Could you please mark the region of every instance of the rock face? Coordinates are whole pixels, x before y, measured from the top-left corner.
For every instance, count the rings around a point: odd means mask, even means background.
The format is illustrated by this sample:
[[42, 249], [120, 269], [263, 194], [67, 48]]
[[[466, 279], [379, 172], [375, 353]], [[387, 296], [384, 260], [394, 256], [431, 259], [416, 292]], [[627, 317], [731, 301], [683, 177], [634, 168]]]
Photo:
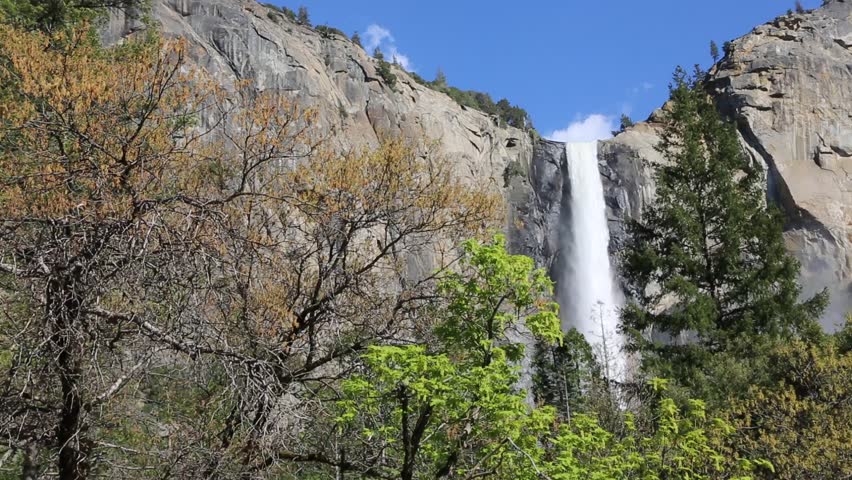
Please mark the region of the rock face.
[[[540, 242], [513, 236], [528, 217], [536, 218], [537, 210], [528, 203], [538, 191], [536, 172], [529, 174], [534, 145], [528, 133], [511, 127], [501, 127], [497, 119], [482, 112], [462, 107], [446, 95], [419, 84], [407, 73], [396, 67], [391, 67], [398, 80], [393, 88], [377, 72], [378, 62], [346, 37], [331, 32], [323, 34], [311, 28], [293, 23], [283, 15], [252, 0], [152, 0], [152, 16], [163, 36], [185, 38], [189, 43], [190, 61], [210, 74], [226, 88], [232, 88], [239, 80], [251, 80], [259, 91], [275, 91], [288, 96], [299, 104], [317, 110], [320, 133], [333, 150], [344, 152], [354, 148], [376, 146], [382, 137], [399, 135], [413, 141], [437, 141], [442, 153], [453, 161], [456, 177], [471, 183], [490, 182], [507, 197], [507, 227], [513, 247], [525, 253], [538, 253]], [[115, 13], [101, 34], [106, 44], [117, 44], [134, 32], [146, 28], [144, 23], [131, 16]], [[418, 251], [407, 259], [412, 277], [433, 271], [435, 266], [429, 251]], [[523, 385], [530, 392], [532, 347], [521, 364]], [[539, 259], [547, 258], [551, 251], [543, 251]], [[519, 340], [527, 341], [528, 337], [519, 334]]]
[[[470, 182], [489, 182], [502, 189], [508, 201], [508, 229], [513, 250], [532, 256], [556, 278], [560, 267], [559, 242], [570, 192], [563, 144], [545, 141], [534, 142], [521, 130], [500, 127], [495, 118], [460, 106], [447, 96], [416, 83], [412, 77], [394, 66], [398, 82], [392, 89], [377, 72], [377, 62], [347, 38], [298, 25], [251, 0], [153, 0], [152, 15], [165, 35], [187, 38], [193, 61], [229, 87], [239, 80], [252, 79], [260, 90], [281, 91], [301, 104], [318, 109], [321, 127], [334, 147], [341, 150], [377, 144], [381, 136], [400, 134], [408, 138], [436, 140], [455, 163], [458, 175]], [[786, 237], [790, 248], [802, 262], [805, 294], [830, 286], [833, 302], [828, 323], [836, 322], [852, 305], [852, 1], [836, 0], [812, 12], [781, 17], [732, 42], [724, 59], [711, 70], [711, 86], [724, 112], [737, 120], [743, 143], [750, 155], [767, 169], [769, 197], [783, 207], [788, 219]], [[611, 251], [616, 252], [624, 246], [626, 218], [640, 218], [644, 207], [654, 196], [650, 164], [662, 160], [655, 150], [660, 125], [652, 118], [599, 145], [599, 165], [604, 184], [611, 234]], [[145, 25], [135, 19], [114, 15], [102, 36], [108, 42], [116, 42]]]
[[[852, 1], [836, 0], [812, 12], [781, 17], [732, 42], [726, 56], [710, 71], [710, 86], [723, 112], [736, 120], [743, 144], [754, 160], [767, 170], [767, 196], [784, 210], [787, 220], [785, 236], [789, 248], [801, 261], [803, 293], [810, 294], [827, 287], [832, 295], [832, 305], [825, 319], [826, 326], [833, 326], [852, 306]], [[660, 128], [650, 119], [601, 144], [600, 154], [613, 235], [613, 248], [619, 248], [624, 218], [639, 218], [643, 207], [653, 194], [653, 182], [645, 162], [657, 162], [661, 157], [653, 149]]]
[[657, 123], [649, 121], [637, 124], [610, 140], [599, 142], [599, 163], [602, 176], [610, 230], [610, 250], [615, 253], [623, 248], [627, 239], [626, 220], [632, 218], [640, 218], [645, 205], [654, 198], [654, 188], [652, 164], [660, 162], [663, 157], [654, 149], [659, 141], [659, 130], [661, 126]]
[[[211, 74], [225, 86], [233, 86], [237, 80], [251, 79], [260, 91], [272, 90], [284, 93], [302, 105], [318, 109], [320, 126], [335, 148], [344, 151], [354, 147], [376, 145], [382, 136], [400, 134], [413, 140], [426, 139], [439, 142], [445, 154], [456, 162], [458, 175], [471, 181], [493, 182], [503, 189], [505, 168], [512, 163], [516, 171], [525, 172], [532, 156], [532, 142], [527, 134], [517, 129], [499, 127], [496, 119], [481, 112], [462, 107], [447, 96], [417, 83], [401, 69], [393, 67], [398, 79], [393, 89], [377, 73], [377, 61], [346, 37], [332, 33], [323, 35], [313, 29], [293, 23], [283, 15], [252, 0], [153, 0], [152, 16], [165, 36], [185, 38], [189, 41], [191, 60]], [[107, 43], [120, 42], [127, 34], [145, 27], [140, 21], [117, 14], [112, 16], [103, 36]]]
[[526, 180], [513, 186], [509, 200], [512, 207], [513, 217], [510, 223], [513, 250], [521, 252], [534, 258], [537, 264], [548, 269], [552, 278], [557, 279], [557, 271], [560, 267], [559, 262], [559, 236], [564, 233], [560, 228], [568, 223], [563, 221], [568, 209], [563, 207], [570, 197], [570, 185], [568, 181], [566, 152], [563, 143], [544, 140], [540, 140], [535, 146], [532, 160]]

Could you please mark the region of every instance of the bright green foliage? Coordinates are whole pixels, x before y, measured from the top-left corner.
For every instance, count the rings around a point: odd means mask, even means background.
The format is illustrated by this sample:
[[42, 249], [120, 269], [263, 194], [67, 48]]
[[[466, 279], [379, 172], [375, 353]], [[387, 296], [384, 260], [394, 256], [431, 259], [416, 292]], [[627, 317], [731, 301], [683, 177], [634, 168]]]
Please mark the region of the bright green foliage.
[[852, 381], [852, 352], [842, 350], [845, 331], [834, 338], [821, 344], [792, 343], [779, 349], [771, 355], [770, 373], [777, 383], [768, 387], [752, 387], [746, 397], [734, 400], [727, 410], [727, 416], [737, 429], [737, 434], [730, 438], [728, 459], [740, 456], [755, 456], [768, 459], [775, 465], [776, 473], [766, 478], [787, 480], [806, 479], [834, 479], [849, 478], [852, 473]]
[[463, 247], [467, 255], [464, 261], [465, 268], [463, 272], [449, 274], [439, 287], [439, 291], [448, 299], [447, 311], [443, 322], [436, 330], [439, 337], [452, 351], [475, 356], [477, 362], [484, 364], [490, 363], [490, 352], [499, 344], [508, 354], [510, 362], [520, 360], [523, 354], [522, 344], [502, 343], [507, 330], [514, 327], [523, 319], [527, 327], [537, 337], [548, 343], [559, 343], [562, 337], [558, 315], [558, 305], [548, 299], [553, 293], [553, 284], [543, 269], [535, 269], [532, 258], [520, 255], [510, 255], [506, 252], [504, 236], [497, 235], [491, 244], [482, 244], [475, 240], [468, 240]]
[[345, 400], [340, 403], [342, 410], [340, 423], [356, 433], [367, 449], [350, 453], [349, 457], [365, 454], [368, 460], [384, 450], [384, 460], [374, 469], [401, 479], [439, 477], [442, 472], [461, 476], [492, 470], [503, 478], [510, 478], [526, 463], [521, 451], [536, 450], [537, 439], [545, 436], [553, 417], [550, 409], [531, 411], [525, 402], [525, 395], [512, 388], [518, 377], [501, 348], [492, 349], [492, 361], [484, 366], [454, 359], [447, 353], [431, 353], [425, 346], [371, 347], [364, 360], [369, 372], [365, 377], [355, 378], [345, 382]]
[[435, 329], [435, 341], [427, 345], [371, 347], [364, 359], [367, 374], [344, 381], [345, 400], [341, 401], [340, 426], [359, 435], [359, 454], [364, 456], [363, 464], [383, 451], [381, 464], [368, 467], [401, 479], [441, 476], [452, 473], [463, 475], [485, 472], [511, 479], [527, 462], [524, 452], [537, 449], [538, 439], [546, 434], [554, 416], [551, 409], [531, 410], [525, 401], [527, 395], [515, 388], [518, 378], [513, 362], [523, 357], [523, 345], [509, 340], [505, 334], [524, 320], [531, 332], [544, 342], [558, 342], [561, 337], [556, 304], [547, 299], [552, 293], [552, 284], [543, 270], [536, 270], [530, 257], [508, 255], [504, 238], [498, 235], [491, 244], [466, 241], [462, 272], [448, 275], [438, 289], [446, 303], [439, 316], [441, 320]]
[[626, 253], [623, 268], [634, 302], [623, 311], [623, 328], [630, 336], [630, 347], [643, 353], [644, 367], [657, 376], [672, 378], [701, 398], [725, 398], [730, 392], [743, 392], [765, 369], [760, 366], [766, 349], [777, 341], [801, 336], [818, 337], [821, 331], [816, 321], [826, 302], [825, 294], [799, 304], [798, 264], [784, 249], [781, 217], [765, 204], [761, 170], [746, 159], [733, 124], [721, 119], [711, 98], [703, 91], [700, 71], [691, 78], [678, 68], [671, 91], [671, 107], [658, 149], [667, 162], [656, 166], [657, 199], [645, 212], [642, 222], [632, 225], [632, 242]]
[[[524, 349], [505, 335], [523, 319], [544, 345], [561, 340], [556, 306], [546, 299], [553, 287], [542, 270], [534, 270], [531, 258], [507, 255], [502, 236], [491, 243], [466, 242], [462, 272], [448, 276], [438, 289], [447, 302], [440, 312], [434, 340], [428, 344], [396, 346], [372, 346], [363, 358], [365, 374], [345, 380], [343, 400], [339, 401], [338, 429], [351, 445], [341, 450], [347, 471], [369, 477], [409, 479], [420, 478], [465, 478], [582, 480], [625, 478], [687, 480], [749, 477], [731, 474], [756, 468], [756, 464], [746, 461], [729, 469], [716, 449], [720, 441], [731, 429], [722, 421], [706, 418], [703, 401], [692, 401], [684, 412], [669, 397], [659, 400], [653, 434], [640, 435], [629, 415], [617, 434], [601, 425], [593, 415], [578, 414], [560, 425], [553, 407], [530, 408], [525, 393], [515, 388], [518, 378], [513, 361], [520, 358]], [[657, 381], [654, 386], [661, 391], [666, 382]]]
[[653, 480], [665, 479], [674, 480], [732, 479], [745, 480], [752, 478], [751, 472], [773, 468], [768, 462], [745, 460], [729, 467], [719, 452], [719, 441], [731, 433], [731, 426], [718, 419], [707, 419], [704, 403], [698, 400], [691, 401], [685, 410], [679, 409], [671, 398], [664, 397], [660, 400], [656, 415], [657, 421], [655, 433], [645, 436], [637, 431], [630, 416], [625, 420], [627, 436], [618, 437], [601, 427], [594, 418], [586, 415], [578, 415], [561, 427], [559, 433], [552, 441], [553, 450], [552, 459], [543, 469], [552, 480], [602, 480], [631, 478]]

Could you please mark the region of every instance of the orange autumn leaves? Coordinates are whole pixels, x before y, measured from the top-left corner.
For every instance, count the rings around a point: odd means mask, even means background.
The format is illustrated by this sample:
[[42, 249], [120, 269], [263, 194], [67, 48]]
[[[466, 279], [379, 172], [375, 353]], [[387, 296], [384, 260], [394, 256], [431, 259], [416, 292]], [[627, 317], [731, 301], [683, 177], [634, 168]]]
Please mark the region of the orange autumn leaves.
[[[469, 185], [456, 178], [451, 159], [436, 153], [436, 145], [388, 138], [375, 148], [338, 154], [320, 145], [315, 111], [298, 107], [281, 94], [255, 92], [250, 82], [239, 82], [231, 92], [192, 66], [186, 41], [135, 41], [106, 50], [96, 44], [85, 27], [51, 37], [0, 25], [0, 81], [6, 86], [0, 95], [0, 208], [4, 221], [24, 225], [28, 233], [19, 239], [21, 249], [37, 235], [38, 225], [67, 225], [75, 229], [68, 250], [82, 252], [93, 232], [120, 225], [125, 239], [113, 248], [189, 248], [207, 253], [217, 269], [230, 269], [215, 283], [227, 291], [229, 281], [250, 284], [242, 302], [254, 313], [256, 329], [292, 341], [310, 319], [296, 317], [300, 311], [333, 299], [339, 311], [358, 312], [364, 304], [381, 305], [403, 276], [405, 252], [446, 246], [450, 251], [464, 239], [485, 234], [502, 220], [502, 201], [491, 184]], [[427, 269], [442, 268], [456, 257], [440, 258]], [[216, 322], [228, 322], [231, 314], [225, 312]], [[143, 255], [129, 250], [117, 257]], [[345, 297], [352, 307], [340, 306]]]
[[[0, 31], [0, 81], [9, 86], [0, 98], [0, 141], [16, 145], [0, 155], [4, 211], [14, 216], [61, 216], [84, 210], [98, 220], [124, 216], [127, 210], [180, 197], [203, 203], [226, 200], [237, 190], [276, 189], [277, 198], [297, 199], [303, 207], [317, 201], [327, 214], [350, 208], [355, 201], [367, 208], [399, 208], [387, 199], [427, 209], [420, 214], [433, 216], [438, 228], [464, 225], [472, 214], [493, 221], [499, 201], [487, 188], [470, 188], [453, 179], [448, 160], [422, 156], [415, 145], [392, 139], [378, 149], [344, 156], [319, 151], [312, 137], [315, 112], [300, 109], [279, 95], [260, 95], [252, 99], [248, 82], [237, 86], [238, 93], [227, 92], [187, 64], [186, 42], [135, 42], [107, 51], [92, 42], [85, 27], [55, 38], [2, 26]], [[277, 167], [296, 168], [284, 178], [261, 177], [260, 166], [273, 163]], [[282, 191], [296, 186], [295, 192]]]
[[89, 40], [84, 29], [51, 39], [39, 33], [23, 33], [4, 26], [0, 30], [0, 54], [6, 60], [0, 73], [0, 81], [13, 86], [14, 91], [4, 96], [0, 109], [3, 119], [0, 134], [17, 148], [3, 150], [0, 165], [5, 190], [4, 211], [14, 216], [91, 216], [90, 220], [120, 216], [146, 193], [162, 187], [164, 172], [184, 160], [185, 154], [174, 139], [180, 127], [175, 120], [182, 114], [190, 114], [188, 106], [204, 103], [178, 68], [184, 52], [181, 44], [170, 44], [168, 53], [156, 54], [149, 45], [120, 52], [103, 52]]

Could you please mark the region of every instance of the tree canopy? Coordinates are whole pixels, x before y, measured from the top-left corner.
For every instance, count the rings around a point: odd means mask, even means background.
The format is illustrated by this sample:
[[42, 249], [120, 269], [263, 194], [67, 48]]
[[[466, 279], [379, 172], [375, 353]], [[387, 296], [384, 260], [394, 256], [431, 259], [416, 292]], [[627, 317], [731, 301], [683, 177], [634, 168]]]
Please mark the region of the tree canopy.
[[[781, 340], [819, 337], [820, 328], [816, 321], [825, 305], [825, 294], [799, 303], [798, 264], [786, 251], [782, 237], [782, 220], [773, 207], [766, 204], [761, 167], [750, 163], [739, 142], [734, 125], [720, 117], [713, 100], [703, 89], [703, 71], [690, 76], [678, 69], [671, 88], [671, 100], [658, 149], [666, 161], [655, 167], [656, 197], [638, 222], [631, 225], [632, 241], [624, 256], [623, 270], [633, 302], [625, 308], [622, 319], [624, 331], [630, 336], [630, 348], [643, 354], [644, 364], [653, 374], [674, 379], [704, 399], [711, 395], [708, 389], [714, 388], [717, 400], [753, 381], [766, 367], [759, 363], [766, 348]], [[714, 378], [721, 380], [727, 388], [719, 388]]]

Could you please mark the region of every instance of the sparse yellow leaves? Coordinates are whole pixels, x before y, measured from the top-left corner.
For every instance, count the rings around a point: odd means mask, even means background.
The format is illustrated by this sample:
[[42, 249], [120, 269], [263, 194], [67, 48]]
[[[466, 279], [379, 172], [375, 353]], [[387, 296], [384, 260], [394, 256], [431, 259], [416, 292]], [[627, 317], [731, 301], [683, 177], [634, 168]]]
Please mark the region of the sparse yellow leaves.
[[400, 139], [387, 139], [377, 149], [355, 152], [340, 158], [327, 154], [315, 156], [297, 167], [289, 176], [290, 181], [296, 188], [295, 194], [306, 212], [321, 211], [329, 218], [341, 215], [345, 217], [352, 212], [373, 212], [394, 215], [401, 220], [412, 222], [429, 222], [434, 230], [466, 229], [469, 235], [493, 226], [502, 218], [500, 196], [488, 185], [466, 185], [454, 177], [450, 161], [442, 156], [424, 153], [425, 146], [413, 144]]
[[[425, 147], [390, 138], [376, 149], [341, 155], [321, 148], [315, 126], [317, 112], [297, 106], [277, 93], [259, 93], [246, 81], [229, 92], [184, 62], [187, 46], [182, 42], [132, 44], [104, 50], [87, 39], [87, 27], [48, 37], [0, 27], [0, 261], [15, 276], [22, 270], [20, 295], [33, 297], [35, 319], [21, 322], [37, 342], [56, 336], [56, 322], [73, 319], [59, 327], [81, 341], [72, 350], [73, 362], [92, 362], [97, 379], [79, 377], [79, 394], [84, 402], [92, 401], [126, 372], [98, 363], [153, 351], [229, 373], [242, 411], [233, 413], [259, 429], [234, 434], [265, 436], [275, 419], [256, 416], [271, 409], [251, 403], [283, 398], [294, 383], [336, 374], [337, 364], [377, 339], [410, 339], [425, 320], [420, 314], [439, 270], [457, 260], [459, 240], [482, 234], [502, 219], [501, 197], [490, 186], [464, 184], [453, 174], [451, 162]], [[26, 388], [33, 388], [30, 373], [53, 383], [57, 355], [38, 352], [50, 366], [25, 372]], [[49, 303], [44, 292], [56, 284], [75, 301]], [[112, 433], [86, 424], [83, 441]], [[278, 437], [251, 438], [259, 445], [277, 445]], [[52, 409], [42, 420], [55, 431]], [[262, 463], [263, 451], [251, 452]]]
[[132, 205], [132, 199], [161, 188], [166, 172], [173, 172], [175, 164], [186, 160], [185, 153], [177, 150], [173, 118], [209, 103], [209, 93], [192, 87], [191, 76], [179, 73], [184, 47], [181, 42], [162, 45], [162, 52], [148, 47], [125, 55], [105, 52], [85, 40], [86, 29], [73, 30], [53, 45], [43, 33], [19, 31], [0, 25], [0, 56], [9, 60], [0, 69], [0, 80], [14, 86], [10, 94], [0, 98], [4, 121], [0, 126], [0, 138], [17, 146], [0, 152], [0, 175], [6, 187], [17, 189], [22, 195], [6, 196], [3, 207], [9, 211], [31, 216], [80, 215], [98, 219], [122, 217]]

